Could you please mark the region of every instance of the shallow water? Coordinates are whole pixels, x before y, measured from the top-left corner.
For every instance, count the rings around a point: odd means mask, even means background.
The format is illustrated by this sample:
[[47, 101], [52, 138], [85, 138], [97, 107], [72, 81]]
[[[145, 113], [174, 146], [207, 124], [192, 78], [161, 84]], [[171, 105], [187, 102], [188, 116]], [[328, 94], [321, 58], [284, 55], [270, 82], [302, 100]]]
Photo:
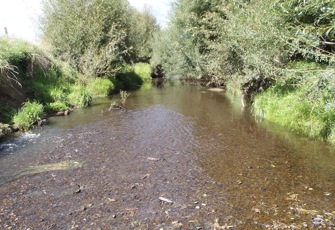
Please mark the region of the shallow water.
[[[185, 165], [180, 165], [183, 161], [181, 156], [190, 156], [187, 167], [198, 168], [208, 180], [219, 185], [219, 190], [212, 193], [219, 197], [211, 197], [214, 206], [213, 210], [221, 210], [222, 206], [220, 202], [224, 202], [226, 221], [241, 229], [288, 227], [289, 225], [301, 228], [305, 226], [320, 226], [333, 228], [335, 220], [335, 149], [324, 143], [312, 141], [292, 134], [279, 127], [260, 120], [252, 116], [249, 108], [242, 108], [239, 100], [223, 92], [215, 92], [193, 86], [164, 86], [159, 88], [154, 87], [132, 92], [126, 103], [127, 110], [109, 111], [110, 101], [119, 99], [115, 98], [97, 100], [93, 106], [87, 109], [76, 110], [71, 116], [50, 118], [47, 126], [35, 129], [29, 138], [21, 137], [3, 144], [0, 148], [0, 181], [14, 176], [31, 166], [39, 168], [39, 165], [56, 164], [68, 160], [85, 161], [83, 169], [103, 164], [113, 161], [114, 153], [125, 164], [123, 168], [130, 167], [137, 155], [146, 154], [149, 159], [161, 159], [164, 155], [168, 156], [169, 167], [161, 168], [157, 176], [160, 180], [173, 173], [179, 173], [178, 168], [184, 170]], [[190, 186], [176, 180], [179, 186], [173, 187], [174, 194], [183, 202], [187, 202], [183, 195]], [[155, 189], [169, 191], [168, 185], [160, 181]], [[152, 209], [146, 206], [141, 208], [145, 213]], [[318, 216], [322, 219], [318, 223], [312, 219]], [[66, 166], [57, 170], [67, 170]], [[191, 175], [193, 169], [189, 169]]]

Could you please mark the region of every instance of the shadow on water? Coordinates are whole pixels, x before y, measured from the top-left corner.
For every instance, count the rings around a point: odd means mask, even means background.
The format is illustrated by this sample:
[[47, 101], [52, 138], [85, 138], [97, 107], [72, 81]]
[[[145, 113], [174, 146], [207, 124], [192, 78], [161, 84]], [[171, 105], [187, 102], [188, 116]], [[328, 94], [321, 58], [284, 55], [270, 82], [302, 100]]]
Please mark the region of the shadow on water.
[[61, 170], [68, 170], [82, 167], [83, 162], [70, 160], [71, 161], [65, 161], [57, 163], [41, 165], [33, 166], [31, 166], [22, 170], [15, 174], [4, 179], [0, 180], [0, 186], [6, 183], [14, 181], [23, 177], [27, 175], [33, 175], [45, 172]]

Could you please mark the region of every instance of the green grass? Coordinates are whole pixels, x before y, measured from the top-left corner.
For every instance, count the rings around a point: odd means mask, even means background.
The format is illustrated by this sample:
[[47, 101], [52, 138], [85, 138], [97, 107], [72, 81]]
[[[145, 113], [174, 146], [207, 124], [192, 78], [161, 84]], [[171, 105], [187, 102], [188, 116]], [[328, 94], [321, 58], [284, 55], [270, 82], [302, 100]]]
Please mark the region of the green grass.
[[89, 91], [83, 86], [78, 84], [76, 85], [71, 86], [71, 92], [67, 97], [69, 103], [77, 107], [85, 107], [89, 106], [92, 102], [93, 98]]
[[142, 85], [143, 83], [151, 81], [150, 70], [150, 64], [144, 63], [137, 63], [133, 66], [129, 65], [124, 66], [122, 71], [114, 78], [112, 80], [115, 86], [115, 92], [119, 92], [119, 90], [135, 90], [139, 89]]
[[328, 95], [335, 93], [326, 88], [319, 89], [315, 95], [311, 90], [315, 86], [316, 78], [305, 79], [304, 84], [300, 84], [294, 87], [290, 84], [286, 85], [281, 83], [278, 83], [273, 87], [263, 93], [256, 95], [253, 106], [253, 110], [255, 114], [280, 125], [288, 128], [295, 133], [301, 134], [316, 140], [326, 140], [334, 144], [335, 144], [335, 108], [332, 103], [333, 97]]
[[12, 39], [0, 38], [0, 63], [2, 63], [6, 61], [10, 63], [15, 64], [19, 63], [21, 60], [26, 59], [30, 56], [36, 55], [42, 52], [36, 47], [27, 42], [21, 41], [23, 40]]
[[151, 79], [150, 73], [151, 69], [150, 64], [146, 63], [136, 63], [134, 66], [134, 72], [141, 78], [143, 82], [147, 82], [152, 80]]
[[33, 102], [27, 101], [19, 110], [14, 116], [13, 118], [13, 122], [19, 127], [24, 130], [28, 130], [35, 122], [40, 120], [43, 118], [44, 108], [43, 110], [43, 105], [37, 102]]
[[105, 97], [109, 95], [115, 88], [115, 87], [112, 81], [108, 79], [98, 78], [93, 78], [95, 79], [90, 79], [88, 80], [86, 89], [87, 89], [89, 93], [95, 97]]
[[[151, 81], [150, 72], [150, 65], [145, 63], [138, 63], [133, 66], [128, 65], [124, 66], [122, 73], [117, 76], [113, 76], [109, 79], [97, 78], [92, 78], [81, 75], [67, 63], [54, 59], [38, 47], [20, 40], [0, 38], [0, 78], [6, 78], [10, 81], [18, 79], [30, 93], [26, 96], [35, 102], [26, 101], [20, 109], [13, 108], [0, 99], [0, 122], [10, 123], [14, 123], [25, 130], [29, 129], [35, 122], [41, 119], [44, 112], [49, 113], [64, 111], [73, 106], [78, 107], [85, 107], [90, 105], [93, 97], [104, 97], [110, 95], [111, 92], [118, 92], [121, 90], [134, 90], [139, 88], [143, 83]], [[6, 86], [0, 84], [0, 91], [2, 87]]]

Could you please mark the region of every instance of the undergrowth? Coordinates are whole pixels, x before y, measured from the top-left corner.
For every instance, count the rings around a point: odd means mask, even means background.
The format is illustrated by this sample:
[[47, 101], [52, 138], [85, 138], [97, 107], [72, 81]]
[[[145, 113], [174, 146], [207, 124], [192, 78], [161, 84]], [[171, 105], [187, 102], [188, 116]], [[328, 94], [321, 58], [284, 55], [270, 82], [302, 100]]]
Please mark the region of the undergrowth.
[[[145, 63], [140, 63], [133, 65], [125, 65], [121, 74], [114, 76], [108, 76], [101, 78], [89, 76], [85, 76], [79, 73], [67, 63], [55, 59], [41, 49], [29, 43], [20, 40], [0, 38], [0, 122], [7, 123], [14, 123], [22, 129], [27, 130], [37, 121], [41, 119], [43, 113], [51, 114], [61, 111], [65, 111], [74, 107], [86, 107], [90, 105], [94, 97], [104, 97], [121, 90], [131, 90], [138, 89], [143, 83], [150, 80], [150, 65]], [[17, 107], [5, 100], [10, 100], [17, 101], [20, 95], [24, 95], [25, 100], [18, 103], [24, 102], [22, 107], [18, 106], [16, 101]], [[11, 87], [16, 84], [17, 97], [14, 93], [3, 92], [4, 87]]]

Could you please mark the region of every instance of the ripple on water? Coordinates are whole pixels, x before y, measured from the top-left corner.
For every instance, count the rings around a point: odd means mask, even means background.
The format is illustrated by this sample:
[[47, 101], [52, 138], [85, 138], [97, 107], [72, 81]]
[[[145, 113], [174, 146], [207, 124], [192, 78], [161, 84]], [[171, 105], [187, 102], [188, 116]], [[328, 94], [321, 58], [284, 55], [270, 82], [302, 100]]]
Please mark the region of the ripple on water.
[[0, 155], [3, 154], [8, 154], [12, 153], [17, 150], [26, 146], [27, 144], [32, 143], [36, 143], [37, 139], [41, 136], [40, 135], [39, 133], [30, 133], [28, 132], [23, 134], [18, 137], [13, 138], [9, 139], [2, 144], [0, 144]]
[[145, 150], [149, 149], [156, 150], [171, 150], [190, 151], [198, 145], [195, 137], [193, 134], [193, 120], [182, 115], [162, 105], [159, 105], [151, 107], [142, 110], [130, 112], [131, 119], [129, 119], [124, 128], [129, 131], [125, 133], [132, 133], [132, 141], [136, 143], [136, 148]]

